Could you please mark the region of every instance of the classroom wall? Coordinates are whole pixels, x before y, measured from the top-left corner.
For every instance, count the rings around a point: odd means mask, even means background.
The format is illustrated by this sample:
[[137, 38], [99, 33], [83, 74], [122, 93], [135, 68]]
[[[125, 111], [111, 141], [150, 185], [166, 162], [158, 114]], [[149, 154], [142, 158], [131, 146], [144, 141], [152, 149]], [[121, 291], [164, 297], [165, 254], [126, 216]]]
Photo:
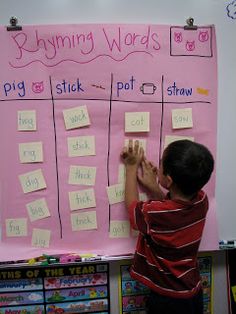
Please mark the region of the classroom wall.
[[[216, 24], [218, 46], [219, 104], [218, 125], [217, 176], [216, 197], [219, 226], [220, 238], [225, 239], [236, 238], [236, 230], [235, 226], [236, 214], [234, 207], [234, 197], [236, 170], [235, 164], [236, 150], [232, 143], [233, 128], [236, 108], [235, 104], [236, 94], [235, 83], [232, 78], [235, 77], [236, 62], [235, 64], [236, 47], [233, 35], [236, 29], [236, 22], [232, 19], [228, 18], [226, 12], [226, 5], [233, 1], [211, 0], [171, 0], [167, 1], [159, 0], [118, 0], [46, 0], [36, 1], [28, 0], [0, 0], [0, 24], [5, 25], [9, 23], [9, 18], [13, 15], [17, 16], [20, 24], [38, 24], [93, 23], [147, 23], [183, 25], [189, 16], [194, 17], [196, 24]], [[226, 278], [225, 252], [214, 252], [214, 275], [214, 314], [228, 314]], [[118, 272], [118, 262], [111, 262], [111, 282], [112, 314], [118, 314], [118, 302], [117, 298], [118, 288], [117, 276]]]

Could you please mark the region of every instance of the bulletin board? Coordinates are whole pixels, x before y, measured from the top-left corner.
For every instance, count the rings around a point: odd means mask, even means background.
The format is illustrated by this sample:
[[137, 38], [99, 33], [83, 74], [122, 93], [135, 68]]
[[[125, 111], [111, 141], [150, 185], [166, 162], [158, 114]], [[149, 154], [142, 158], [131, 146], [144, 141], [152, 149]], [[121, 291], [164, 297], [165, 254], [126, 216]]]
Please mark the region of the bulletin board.
[[[148, 287], [135, 280], [130, 276], [130, 272], [129, 270], [131, 263], [126, 262], [126, 264], [123, 260], [120, 264], [119, 285], [119, 290], [120, 314], [127, 314], [134, 311], [138, 314], [146, 314], [145, 307], [146, 303], [150, 290]], [[214, 265], [213, 257], [208, 253], [198, 255], [198, 260], [201, 279], [203, 290], [203, 304], [204, 314], [209, 314], [213, 313], [213, 263]]]
[[29, 314], [60, 313], [97, 313], [106, 314], [110, 313], [109, 278], [109, 263], [97, 263], [95, 264], [75, 264], [44, 267], [40, 266], [15, 268], [15, 267], [0, 269], [0, 276], [1, 280], [0, 289], [0, 313], [25, 313]]
[[[1, 245], [1, 261], [39, 256], [43, 253], [90, 252], [105, 256], [130, 254], [134, 252], [137, 236], [130, 227], [127, 213], [124, 206], [124, 168], [120, 159], [120, 151], [129, 138], [139, 139], [144, 148], [147, 158], [158, 164], [164, 148], [172, 141], [186, 138], [206, 145], [216, 157], [217, 109], [217, 63], [215, 25], [198, 25], [197, 29], [186, 29], [179, 25], [133, 24], [79, 24], [74, 25], [39, 25], [23, 26], [22, 30], [8, 32], [5, 27], [0, 27], [0, 41], [5, 43], [2, 50], [0, 81], [0, 137], [2, 152], [0, 159], [1, 215], [2, 236]], [[218, 239], [215, 209], [215, 185], [216, 175], [215, 171], [205, 189], [208, 194], [210, 205], [200, 250], [213, 250], [218, 248]], [[147, 199], [145, 191], [140, 190], [140, 199]]]

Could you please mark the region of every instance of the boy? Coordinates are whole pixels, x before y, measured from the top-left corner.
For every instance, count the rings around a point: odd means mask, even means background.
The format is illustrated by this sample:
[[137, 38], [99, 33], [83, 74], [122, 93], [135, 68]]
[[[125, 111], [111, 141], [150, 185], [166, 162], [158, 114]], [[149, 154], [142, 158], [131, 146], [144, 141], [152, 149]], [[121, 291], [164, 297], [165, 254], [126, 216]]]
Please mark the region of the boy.
[[[130, 140], [128, 146], [124, 148], [121, 154], [126, 170], [125, 197], [125, 204], [129, 212], [131, 226], [135, 229], [140, 231], [133, 263], [131, 270], [131, 276], [153, 290], [147, 303], [148, 314], [203, 314], [203, 307], [202, 292], [199, 272], [197, 264], [197, 255], [208, 208], [208, 199], [206, 195], [201, 189], [209, 180], [214, 167], [214, 161], [212, 155], [206, 147], [200, 144], [185, 140], [176, 141], [168, 145], [163, 154], [159, 170], [150, 162], [145, 159], [143, 149], [139, 146], [139, 142]], [[138, 180], [147, 190], [151, 196], [152, 200], [145, 202], [139, 201], [138, 192]], [[160, 186], [169, 191], [166, 197]], [[138, 174], [138, 169], [141, 164], [142, 174]]]

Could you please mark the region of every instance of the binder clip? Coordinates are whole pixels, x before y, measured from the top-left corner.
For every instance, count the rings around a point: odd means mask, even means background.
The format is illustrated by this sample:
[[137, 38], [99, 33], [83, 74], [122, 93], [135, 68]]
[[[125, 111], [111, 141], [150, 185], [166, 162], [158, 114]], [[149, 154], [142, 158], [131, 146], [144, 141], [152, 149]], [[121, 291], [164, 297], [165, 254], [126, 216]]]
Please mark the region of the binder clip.
[[18, 20], [17, 17], [13, 16], [10, 18], [10, 24], [11, 25], [7, 26], [7, 31], [18, 31], [22, 30], [22, 26], [18, 25], [16, 24], [18, 24]]
[[184, 29], [187, 30], [197, 30], [198, 27], [195, 25], [194, 24], [194, 19], [191, 17], [186, 20], [187, 25], [184, 26]]

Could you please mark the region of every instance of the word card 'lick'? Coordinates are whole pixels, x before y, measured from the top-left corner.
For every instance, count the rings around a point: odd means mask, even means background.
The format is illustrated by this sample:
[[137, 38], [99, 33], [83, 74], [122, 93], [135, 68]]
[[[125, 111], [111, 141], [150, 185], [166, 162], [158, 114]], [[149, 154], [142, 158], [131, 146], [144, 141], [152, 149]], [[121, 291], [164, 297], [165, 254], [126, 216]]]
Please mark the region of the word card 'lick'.
[[122, 202], [124, 201], [124, 193], [125, 195], [124, 185], [125, 184], [122, 183], [113, 185], [107, 187], [107, 193], [110, 205]]

